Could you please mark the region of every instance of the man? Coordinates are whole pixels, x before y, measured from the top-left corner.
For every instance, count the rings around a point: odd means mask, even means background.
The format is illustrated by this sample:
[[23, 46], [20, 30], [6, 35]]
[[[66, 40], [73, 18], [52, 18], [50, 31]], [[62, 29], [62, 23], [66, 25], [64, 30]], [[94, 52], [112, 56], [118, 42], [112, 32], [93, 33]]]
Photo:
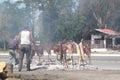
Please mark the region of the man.
[[8, 44], [9, 52], [9, 58], [8, 62], [9, 64], [13, 64], [14, 58], [15, 60], [15, 65], [19, 64], [18, 63], [18, 57], [17, 59], [16, 54], [17, 56], [16, 51], [18, 47], [19, 41], [17, 40], [17, 36], [15, 36], [15, 38], [10, 40]]
[[20, 32], [18, 38], [20, 41], [19, 50], [20, 48], [19, 61], [19, 65], [18, 70], [21, 71], [22, 69], [23, 62], [24, 54], [26, 54], [26, 61], [27, 65], [26, 68], [27, 66], [27, 71], [31, 71], [30, 66], [31, 61], [30, 57], [31, 53], [31, 45], [34, 44], [34, 39], [32, 33], [28, 30], [27, 26], [23, 31]]

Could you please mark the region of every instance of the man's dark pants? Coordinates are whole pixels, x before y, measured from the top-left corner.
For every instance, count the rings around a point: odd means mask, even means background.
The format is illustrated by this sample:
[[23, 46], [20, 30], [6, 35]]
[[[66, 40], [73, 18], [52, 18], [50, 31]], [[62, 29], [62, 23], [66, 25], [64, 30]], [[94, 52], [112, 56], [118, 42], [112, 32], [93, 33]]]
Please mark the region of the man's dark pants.
[[30, 45], [22, 44], [21, 43], [20, 48], [19, 61], [19, 68], [18, 68], [20, 72], [22, 70], [23, 62], [24, 55], [26, 54], [26, 61], [27, 63], [26, 68], [27, 66], [27, 71], [31, 70], [30, 69], [30, 65], [31, 59], [30, 60], [31, 50], [31, 46]]

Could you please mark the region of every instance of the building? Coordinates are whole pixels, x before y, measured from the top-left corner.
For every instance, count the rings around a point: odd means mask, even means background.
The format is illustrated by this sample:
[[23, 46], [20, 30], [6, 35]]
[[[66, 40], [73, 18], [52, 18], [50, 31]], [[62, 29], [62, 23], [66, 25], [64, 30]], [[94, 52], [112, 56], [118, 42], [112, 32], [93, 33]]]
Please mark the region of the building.
[[109, 29], [96, 29], [92, 31], [91, 36], [91, 50], [92, 52], [97, 51], [107, 51], [108, 48], [112, 48], [120, 44], [120, 39], [119, 35], [120, 33], [116, 31]]

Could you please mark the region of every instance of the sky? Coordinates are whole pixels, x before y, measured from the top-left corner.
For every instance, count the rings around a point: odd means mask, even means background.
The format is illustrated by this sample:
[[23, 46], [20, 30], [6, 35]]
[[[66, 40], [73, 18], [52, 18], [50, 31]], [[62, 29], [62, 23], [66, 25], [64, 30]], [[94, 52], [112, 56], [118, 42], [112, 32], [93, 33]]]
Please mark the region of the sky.
[[[25, 6], [26, 5], [22, 3], [17, 7], [20, 8], [24, 8]], [[10, 0], [11, 3], [15, 3], [17, 1], [24, 1], [22, 0]], [[0, 4], [1, 3], [5, 1], [9, 1], [7, 0], [0, 0]]]
[[[24, 1], [22, 0], [10, 0], [11, 3], [13, 3], [17, 1]], [[8, 0], [0, 0], [0, 3], [6, 1]]]

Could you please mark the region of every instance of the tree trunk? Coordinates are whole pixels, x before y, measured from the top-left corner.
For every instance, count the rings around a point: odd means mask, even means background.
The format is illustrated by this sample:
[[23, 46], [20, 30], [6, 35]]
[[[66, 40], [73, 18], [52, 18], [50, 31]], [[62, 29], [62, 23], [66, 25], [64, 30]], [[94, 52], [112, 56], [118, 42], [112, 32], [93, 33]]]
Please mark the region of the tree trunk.
[[6, 50], [6, 42], [4, 40], [4, 46], [3, 50]]

